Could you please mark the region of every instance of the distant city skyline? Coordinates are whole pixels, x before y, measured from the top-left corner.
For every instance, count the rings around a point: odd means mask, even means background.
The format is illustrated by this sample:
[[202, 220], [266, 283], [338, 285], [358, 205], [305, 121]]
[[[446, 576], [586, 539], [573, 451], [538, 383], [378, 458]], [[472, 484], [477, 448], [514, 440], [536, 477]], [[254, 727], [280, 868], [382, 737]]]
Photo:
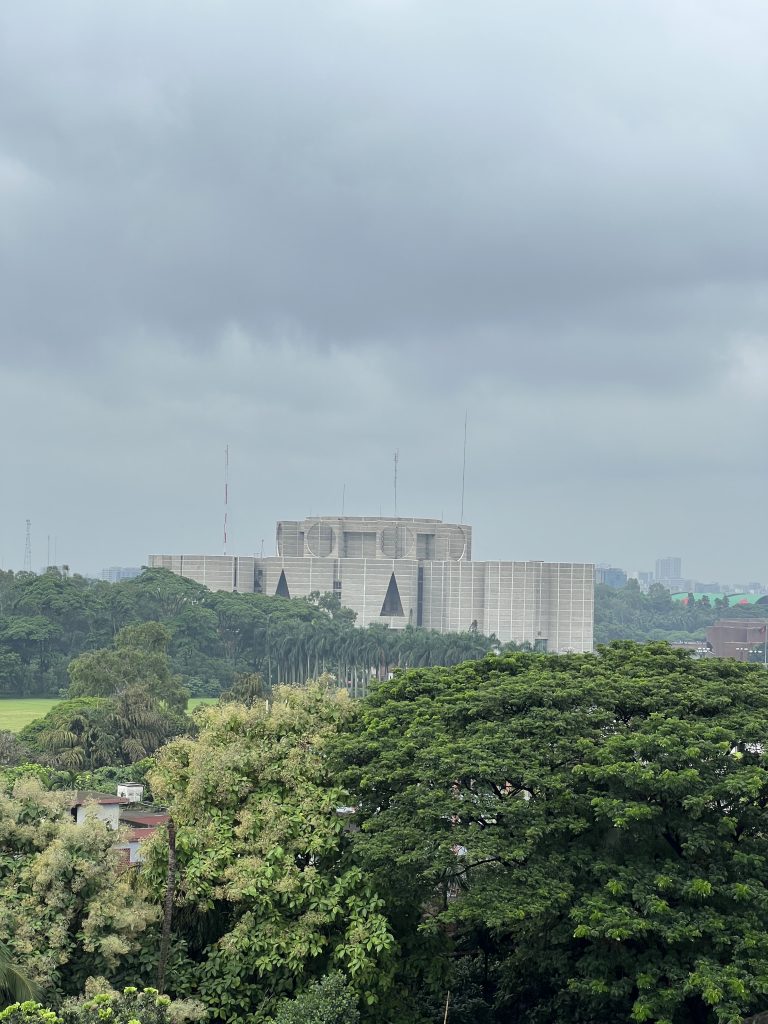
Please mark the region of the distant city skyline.
[[[614, 588], [622, 586], [630, 579], [636, 579], [642, 588], [647, 590], [653, 583], [660, 583], [672, 592], [680, 592], [684, 590], [699, 592], [720, 592], [727, 593], [768, 591], [768, 583], [752, 579], [745, 580], [732, 577], [716, 580], [684, 575], [682, 571], [681, 559], [674, 556], [666, 556], [655, 561], [655, 570], [647, 571], [632, 569], [603, 562], [596, 562], [595, 578], [597, 583], [606, 583]], [[680, 576], [668, 575], [678, 571]]]
[[110, 566], [101, 570], [100, 579], [109, 582], [119, 582], [137, 577], [142, 571], [141, 567]]

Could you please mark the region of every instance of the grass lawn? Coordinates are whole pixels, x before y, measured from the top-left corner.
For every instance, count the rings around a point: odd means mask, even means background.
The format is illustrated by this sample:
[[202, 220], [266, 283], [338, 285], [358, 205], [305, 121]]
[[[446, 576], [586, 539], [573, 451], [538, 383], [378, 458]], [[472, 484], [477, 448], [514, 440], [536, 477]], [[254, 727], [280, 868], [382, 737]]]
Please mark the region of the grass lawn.
[[204, 698], [190, 698], [188, 705], [188, 711], [191, 711], [199, 705], [215, 704], [218, 698]]
[[9, 730], [13, 732], [18, 732], [26, 725], [47, 713], [59, 701], [54, 698], [11, 698], [7, 699], [0, 699], [0, 730]]
[[[55, 698], [12, 698], [0, 699], [0, 731], [7, 730], [18, 732], [27, 724], [44, 715], [59, 701]], [[191, 698], [189, 702], [189, 711], [200, 704], [210, 704], [216, 702], [216, 698]]]

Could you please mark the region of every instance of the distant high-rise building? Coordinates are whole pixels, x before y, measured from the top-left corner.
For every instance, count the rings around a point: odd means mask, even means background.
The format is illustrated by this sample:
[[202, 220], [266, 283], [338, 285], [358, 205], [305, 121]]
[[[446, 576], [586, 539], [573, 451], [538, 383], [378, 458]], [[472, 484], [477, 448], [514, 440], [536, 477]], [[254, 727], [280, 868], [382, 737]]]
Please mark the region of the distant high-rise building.
[[681, 566], [681, 557], [668, 556], [668, 557], [657, 559], [655, 565], [655, 581], [666, 585], [670, 583], [680, 581], [682, 577]]
[[604, 565], [596, 566], [595, 573], [595, 583], [602, 583], [615, 589], [621, 589], [627, 582], [628, 576], [626, 571], [620, 568]]
[[140, 575], [143, 570], [139, 567], [124, 567], [115, 566], [102, 569], [101, 574], [101, 580], [109, 582], [117, 582], [134, 578]]

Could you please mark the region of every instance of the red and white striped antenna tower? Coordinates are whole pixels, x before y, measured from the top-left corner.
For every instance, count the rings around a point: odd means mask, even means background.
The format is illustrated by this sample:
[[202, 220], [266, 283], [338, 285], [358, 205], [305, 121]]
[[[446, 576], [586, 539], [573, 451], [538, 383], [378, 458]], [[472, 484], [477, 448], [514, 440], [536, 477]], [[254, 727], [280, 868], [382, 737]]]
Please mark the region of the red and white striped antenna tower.
[[228, 482], [229, 460], [229, 446], [226, 445], [224, 455], [224, 518], [223, 541], [223, 548], [224, 554], [226, 554], [228, 537], [227, 533], [228, 529]]

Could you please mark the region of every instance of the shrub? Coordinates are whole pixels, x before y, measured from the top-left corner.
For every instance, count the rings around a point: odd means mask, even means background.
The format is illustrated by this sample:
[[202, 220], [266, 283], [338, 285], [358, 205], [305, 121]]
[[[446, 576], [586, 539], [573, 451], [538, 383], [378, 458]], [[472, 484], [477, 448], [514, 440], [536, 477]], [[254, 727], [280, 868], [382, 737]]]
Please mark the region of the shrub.
[[127, 987], [120, 993], [111, 990], [82, 998], [66, 1000], [58, 1014], [36, 1002], [30, 1001], [12, 1004], [0, 1013], [0, 1024], [178, 1024], [182, 1021], [198, 1021], [204, 1017], [205, 1013], [201, 1005], [192, 1001], [173, 1001], [153, 988], [141, 990], [134, 987]]
[[12, 1004], [0, 1012], [0, 1023], [5, 1024], [62, 1024], [61, 1019], [52, 1011], [33, 1001]]
[[275, 1024], [357, 1024], [360, 1018], [357, 1008], [357, 996], [349, 987], [344, 977], [338, 972], [334, 972], [314, 983], [294, 999], [284, 1001], [280, 1004], [275, 1020]]

